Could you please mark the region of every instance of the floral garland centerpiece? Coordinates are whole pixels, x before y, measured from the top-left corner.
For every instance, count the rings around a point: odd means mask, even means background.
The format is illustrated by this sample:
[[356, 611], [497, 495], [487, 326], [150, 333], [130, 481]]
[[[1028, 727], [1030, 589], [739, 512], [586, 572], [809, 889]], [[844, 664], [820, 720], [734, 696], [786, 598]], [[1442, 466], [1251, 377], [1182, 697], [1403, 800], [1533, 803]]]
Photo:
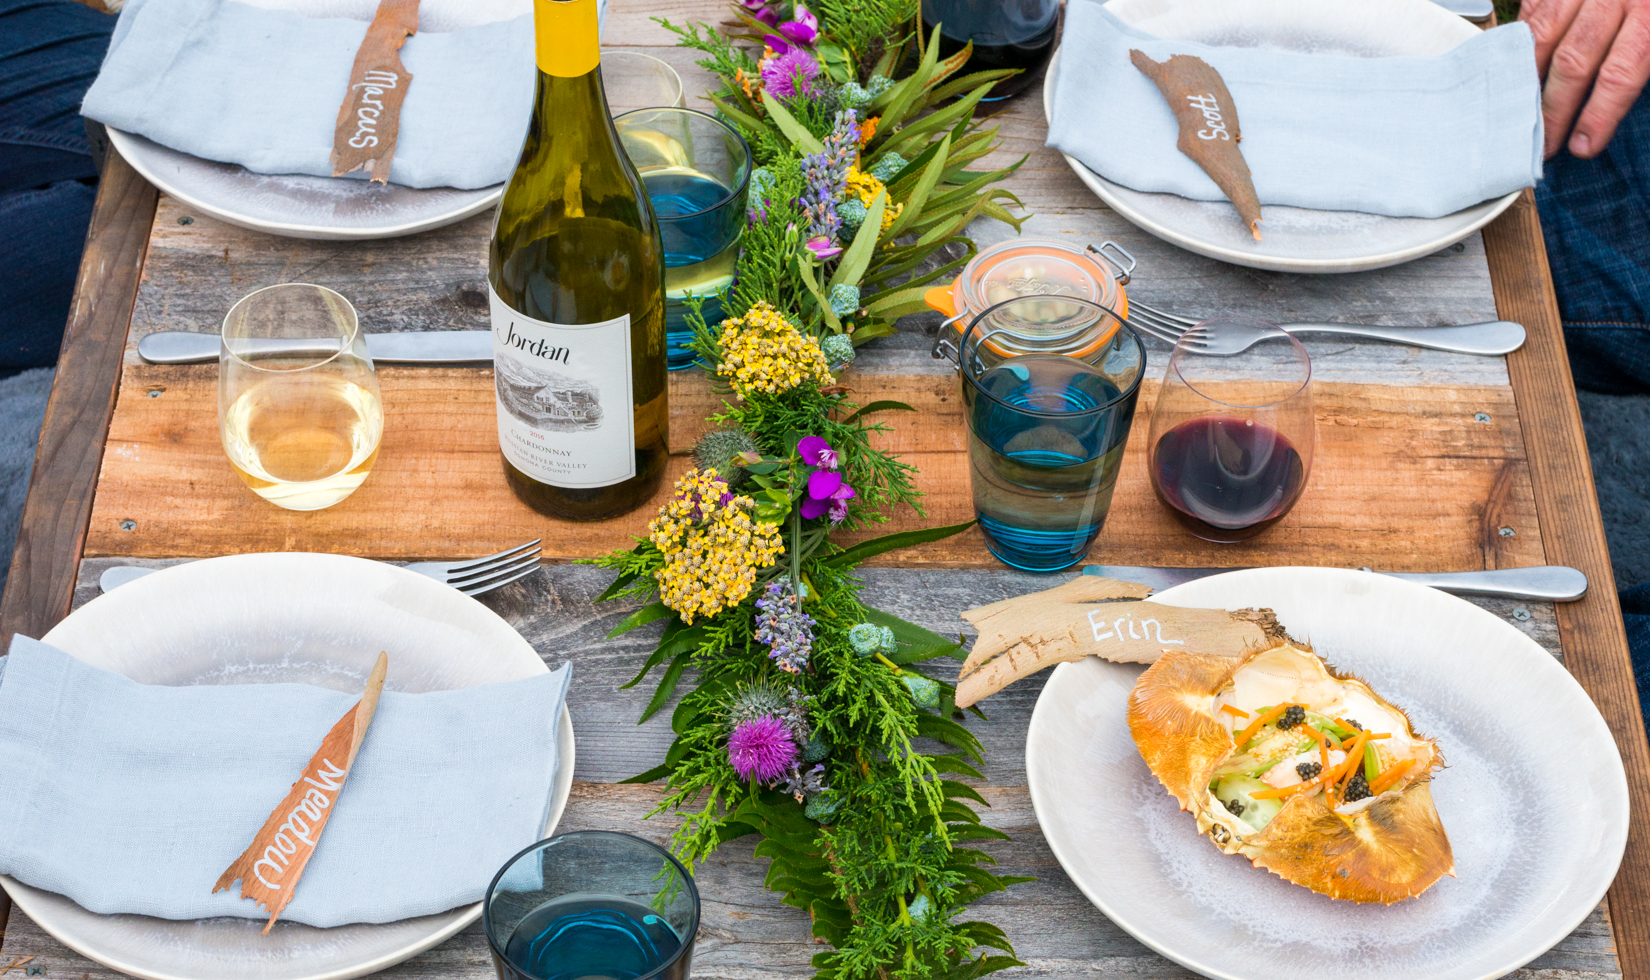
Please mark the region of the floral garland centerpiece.
[[673, 847], [690, 867], [730, 839], [759, 834], [756, 854], [769, 860], [766, 885], [809, 915], [814, 936], [829, 946], [812, 961], [821, 978], [978, 977], [1019, 963], [1006, 935], [988, 922], [959, 920], [973, 900], [1026, 879], [992, 873], [990, 857], [969, 842], [1007, 836], [983, 825], [973, 805], [986, 801], [959, 777], [980, 778], [981, 744], [959, 721], [952, 687], [925, 675], [915, 665], [957, 652], [960, 644], [862, 603], [855, 569], [879, 553], [956, 534], [970, 524], [894, 533], [843, 547], [831, 535], [884, 522], [895, 507], [921, 508], [911, 467], [875, 445], [884, 414], [910, 408], [889, 400], [856, 405], [834, 375], [864, 341], [891, 333], [897, 317], [920, 309], [926, 285], [960, 268], [976, 251], [962, 230], [981, 214], [1020, 224], [1001, 202], [1018, 200], [996, 184], [1019, 165], [977, 173], [967, 168], [996, 146], [996, 128], [973, 120], [976, 104], [1006, 72], [984, 72], [953, 80], [970, 52], [940, 60], [937, 32], [924, 40], [913, 0], [820, 0], [818, 8], [744, 0], [729, 31], [669, 25], [723, 82], [708, 98], [750, 143], [756, 162], [736, 284], [721, 299], [732, 316], [716, 325], [697, 317], [692, 347], [726, 396], [683, 477], [635, 547], [598, 560], [618, 576], [602, 596], [643, 602], [611, 635], [664, 621], [658, 644], [630, 685], [662, 669], [643, 722], [681, 696], [670, 717], [675, 739], [662, 763], [631, 781], [667, 780], [660, 808], [683, 816]]

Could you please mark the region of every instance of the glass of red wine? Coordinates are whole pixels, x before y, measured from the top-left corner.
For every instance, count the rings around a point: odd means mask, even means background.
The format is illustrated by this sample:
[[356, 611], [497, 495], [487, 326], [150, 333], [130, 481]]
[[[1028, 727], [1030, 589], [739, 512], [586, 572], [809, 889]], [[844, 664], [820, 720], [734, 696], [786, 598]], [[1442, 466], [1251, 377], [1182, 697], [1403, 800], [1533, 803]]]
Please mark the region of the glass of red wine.
[[[1281, 520], [1299, 499], [1311, 468], [1315, 439], [1310, 359], [1300, 342], [1277, 326], [1247, 317], [1227, 316], [1204, 321], [1185, 335], [1175, 347], [1154, 410], [1149, 440], [1149, 474], [1156, 495], [1183, 527], [1201, 539], [1221, 543], [1238, 542], [1260, 534]], [[1236, 354], [1218, 355], [1202, 350], [1208, 342], [1236, 331], [1264, 333], [1258, 343]]]

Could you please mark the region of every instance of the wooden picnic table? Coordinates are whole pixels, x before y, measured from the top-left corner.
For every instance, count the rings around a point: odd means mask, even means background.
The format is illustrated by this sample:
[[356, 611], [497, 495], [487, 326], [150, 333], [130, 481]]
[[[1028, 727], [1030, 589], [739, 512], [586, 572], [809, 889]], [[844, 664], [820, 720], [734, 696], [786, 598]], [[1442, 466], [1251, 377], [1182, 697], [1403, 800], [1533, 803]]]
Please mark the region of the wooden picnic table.
[[[540, 518], [511, 497], [500, 471], [489, 368], [380, 367], [387, 423], [380, 460], [368, 482], [345, 503], [313, 514], [281, 511], [253, 496], [227, 466], [218, 441], [214, 366], [148, 366], [135, 355], [137, 338], [156, 329], [213, 332], [236, 297], [278, 281], [311, 281], [337, 288], [357, 305], [365, 331], [486, 329], [486, 215], [414, 237], [374, 242], [318, 242], [274, 237], [224, 224], [160, 194], [112, 155], [102, 182], [0, 618], [0, 641], [17, 632], [38, 636], [97, 592], [97, 574], [112, 564], [161, 564], [238, 552], [309, 549], [400, 561], [483, 554], [542, 536], [549, 565], [520, 583], [482, 597], [550, 661], [577, 664], [570, 704], [578, 737], [575, 784], [561, 828], [620, 828], [663, 842], [674, 825], [664, 816], [644, 821], [660, 789], [615, 783], [657, 763], [669, 741], [668, 712], [638, 727], [644, 693], [619, 689], [652, 644], [645, 630], [604, 641], [626, 607], [592, 605], [607, 575], [569, 562], [626, 545], [654, 508], [595, 525]], [[1181, 532], [1152, 498], [1141, 457], [1156, 381], [1148, 382], [1108, 524], [1089, 558], [1119, 564], [1209, 566], [1306, 564], [1421, 571], [1569, 564], [1585, 571], [1592, 587], [1584, 601], [1560, 605], [1477, 599], [1561, 659], [1599, 705], [1627, 766], [1634, 817], [1626, 856], [1607, 900], [1573, 934], [1515, 976], [1650, 978], [1650, 763], [1585, 443], [1535, 209], [1529, 193], [1480, 236], [1398, 268], [1344, 276], [1293, 276], [1229, 266], [1181, 251], [1130, 226], [1092, 196], [1049, 149], [1036, 86], [1003, 111], [1001, 161], [1029, 157], [1007, 184], [1034, 214], [1023, 233], [1082, 242], [1115, 239], [1141, 259], [1130, 293], [1179, 312], [1241, 311], [1276, 321], [1346, 319], [1375, 323], [1456, 323], [1505, 317], [1527, 326], [1528, 344], [1503, 360], [1351, 341], [1312, 342], [1319, 448], [1307, 493], [1286, 520], [1252, 543], [1214, 547]], [[1040, 879], [976, 903], [977, 913], [1005, 927], [1027, 965], [1015, 975], [1190, 977], [1115, 927], [1074, 888], [1048, 850], [1030, 807], [1024, 767], [1024, 732], [1044, 678], [1035, 676], [984, 703], [991, 720], [970, 722], [986, 746], [986, 820], [1014, 837], [990, 849], [1004, 871]], [[887, 443], [920, 468], [927, 515], [897, 515], [895, 528], [971, 518], [963, 427], [953, 371], [927, 354], [938, 317], [914, 317], [866, 349], [844, 379], [862, 401], [895, 397], [920, 409], [896, 415]], [[697, 871], [706, 909], [694, 964], [700, 976], [806, 975], [814, 951], [805, 916], [766, 893], [750, 841], [733, 841]], [[961, 630], [960, 610], [1059, 582], [1004, 569], [973, 533], [885, 557], [866, 572], [868, 601], [943, 633]], [[650, 17], [715, 21], [716, 0], [614, 1], [603, 39], [611, 47], [644, 49], [675, 64], [691, 94], [711, 81]], [[115, 975], [58, 943], [0, 899], [0, 970], [27, 956], [53, 976]], [[479, 925], [384, 974], [391, 977], [492, 977]], [[676, 470], [717, 400], [700, 374], [671, 375], [671, 442]], [[985, 220], [971, 230], [982, 245], [1012, 232]], [[1169, 348], [1149, 340], [1152, 379], [1161, 375]]]

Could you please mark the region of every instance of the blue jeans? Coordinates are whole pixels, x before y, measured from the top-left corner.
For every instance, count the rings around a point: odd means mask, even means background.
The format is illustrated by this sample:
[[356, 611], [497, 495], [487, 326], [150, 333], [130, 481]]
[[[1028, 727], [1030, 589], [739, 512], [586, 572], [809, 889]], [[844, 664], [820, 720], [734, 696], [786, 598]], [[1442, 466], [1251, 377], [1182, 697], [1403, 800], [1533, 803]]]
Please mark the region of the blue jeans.
[[1564, 150], [1547, 163], [1545, 178], [1535, 191], [1573, 372], [1578, 387], [1607, 394], [1650, 394], [1650, 92], [1648, 88], [1628, 114], [1602, 155], [1592, 160], [1577, 159]]
[[55, 363], [69, 309], [94, 197], [97, 171], [78, 106], [101, 64], [116, 19], [71, 0], [0, 0], [0, 312], [0, 374]]

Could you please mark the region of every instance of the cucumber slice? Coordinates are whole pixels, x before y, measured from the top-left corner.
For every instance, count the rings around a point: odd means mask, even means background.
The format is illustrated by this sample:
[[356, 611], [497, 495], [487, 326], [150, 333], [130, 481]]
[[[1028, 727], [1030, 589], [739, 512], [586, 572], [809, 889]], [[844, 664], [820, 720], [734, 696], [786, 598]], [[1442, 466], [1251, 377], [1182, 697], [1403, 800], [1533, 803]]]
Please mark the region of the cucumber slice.
[[1282, 802], [1276, 799], [1254, 799], [1250, 794], [1268, 789], [1266, 784], [1257, 779], [1242, 775], [1233, 775], [1216, 780], [1211, 786], [1211, 791], [1223, 804], [1234, 800], [1242, 804], [1243, 808], [1239, 818], [1257, 830], [1262, 829], [1275, 817], [1282, 807]]

